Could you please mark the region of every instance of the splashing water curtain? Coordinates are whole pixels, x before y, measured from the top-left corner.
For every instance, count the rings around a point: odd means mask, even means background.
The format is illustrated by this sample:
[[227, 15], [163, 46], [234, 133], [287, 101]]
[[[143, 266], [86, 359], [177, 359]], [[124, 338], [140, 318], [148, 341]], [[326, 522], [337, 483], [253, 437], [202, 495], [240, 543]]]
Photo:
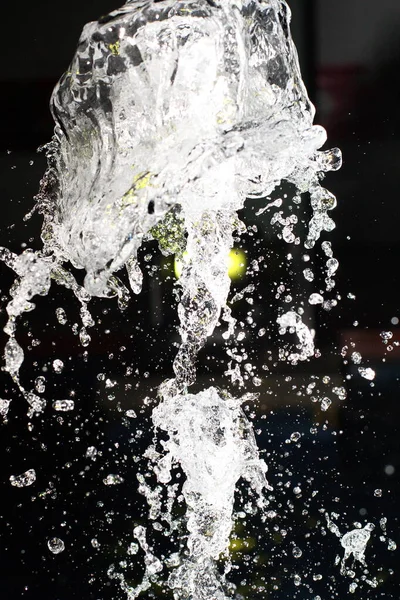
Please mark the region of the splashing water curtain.
[[[159, 402], [153, 411], [154, 441], [144, 455], [158, 483], [153, 487], [139, 474], [139, 490], [148, 500], [150, 521], [161, 520], [165, 529], [174, 530], [173, 510], [178, 488], [174, 480], [178, 468], [185, 479], [181, 492], [186, 504], [186, 536], [180, 540], [180, 551], [163, 561], [170, 569], [168, 583], [176, 599], [219, 600], [235, 595], [234, 586], [227, 581], [236, 484], [241, 479], [247, 482], [262, 522], [268, 519], [267, 465], [259, 456], [252, 425], [241, 405], [251, 397], [241, 392], [239, 399], [213, 386], [195, 394], [189, 391], [196, 378], [196, 357], [221, 320], [226, 324], [223, 339], [234, 339], [236, 322], [227, 303], [230, 289], [229, 254], [245, 227], [237, 215], [247, 198], [258, 205], [257, 216], [275, 206], [272, 222], [285, 242], [312, 250], [322, 234], [335, 228], [329, 213], [337, 201], [320, 183], [324, 173], [341, 167], [340, 150], [320, 151], [327, 138], [323, 128], [313, 125], [314, 111], [304, 86], [289, 28], [290, 13], [285, 0], [234, 1], [193, 0], [149, 2], [135, 0], [84, 28], [74, 60], [54, 90], [51, 105], [56, 126], [53, 140], [46, 146], [48, 165], [34, 209], [43, 215], [42, 251], [25, 250], [19, 256], [2, 247], [0, 257], [17, 275], [7, 309], [5, 367], [27, 401], [29, 417], [44, 411], [46, 399], [22, 385], [19, 374], [25, 354], [17, 339], [19, 317], [34, 308], [32, 297], [49, 293], [52, 281], [73, 291], [81, 305], [80, 343], [85, 347], [90, 343], [89, 328], [95, 324], [87, 306], [92, 297], [117, 297], [120, 308], [125, 310], [130, 293], [116, 273], [126, 268], [132, 292], [139, 295], [143, 278], [136, 254], [144, 241], [157, 240], [162, 255], [174, 255], [178, 268], [180, 343], [173, 365], [174, 376], [159, 387]], [[315, 356], [314, 331], [308, 326], [302, 300], [292, 300], [287, 310], [275, 315], [279, 334], [291, 333], [292, 343], [282, 343], [280, 358], [294, 365]], [[145, 572], [140, 586], [129, 585], [117, 566], [111, 566], [108, 573], [132, 600], [161, 578], [164, 566], [149, 543], [145, 526], [137, 526], [133, 533], [144, 554]], [[321, 243], [326, 259], [325, 292], [313, 293], [308, 301], [329, 310], [337, 304], [334, 276], [338, 266], [329, 242]], [[364, 554], [372, 526], [342, 535], [327, 515], [328, 528], [340, 537], [345, 553], [341, 569], [346, 574], [345, 563], [351, 554], [364, 566]], [[298, 217], [286, 200], [270, 198], [284, 181], [294, 189], [293, 203], [310, 202], [311, 215], [303, 241], [297, 233]], [[239, 354], [230, 349], [226, 376], [240, 388], [245, 384]], [[12, 486], [32, 486], [37, 475], [32, 470], [12, 478]], [[86, 270], [84, 285], [79, 285], [67, 265]], [[56, 537], [47, 543], [54, 554], [64, 551], [64, 542]], [[59, 400], [55, 410], [74, 410], [73, 400]], [[103, 481], [107, 485], [119, 484], [118, 476], [110, 475]], [[2, 400], [1, 415], [6, 416], [10, 402]], [[304, 270], [305, 280], [313, 280], [311, 268]], [[64, 309], [58, 309], [58, 321], [65, 322]]]

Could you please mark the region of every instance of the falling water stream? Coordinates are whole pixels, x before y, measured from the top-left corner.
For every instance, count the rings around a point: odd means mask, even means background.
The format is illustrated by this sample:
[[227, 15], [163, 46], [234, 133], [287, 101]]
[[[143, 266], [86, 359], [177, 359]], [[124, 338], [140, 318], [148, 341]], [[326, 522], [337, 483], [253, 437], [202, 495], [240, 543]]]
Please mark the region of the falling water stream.
[[[156, 482], [153, 486], [139, 475], [139, 491], [148, 499], [149, 521], [162, 520], [165, 528], [174, 529], [173, 507], [179, 493], [184, 498], [187, 535], [181, 538], [180, 551], [163, 561], [171, 566], [168, 583], [176, 599], [219, 600], [236, 595], [229, 581], [229, 548], [234, 520], [235, 493], [239, 480], [246, 481], [261, 523], [269, 518], [267, 466], [259, 454], [251, 421], [242, 408], [251, 395], [245, 391], [244, 365], [234, 343], [238, 334], [228, 272], [228, 255], [246, 227], [237, 214], [248, 201], [256, 206], [255, 217], [271, 209], [271, 226], [289, 247], [303, 247], [306, 253], [319, 244], [325, 257], [325, 289], [315, 289], [308, 299], [290, 297], [275, 316], [276, 328], [281, 336], [280, 359], [294, 365], [315, 356], [314, 333], [306, 306], [319, 305], [328, 311], [338, 303], [334, 277], [338, 267], [330, 242], [321, 240], [321, 234], [335, 229], [330, 213], [337, 199], [321, 185], [324, 174], [341, 166], [339, 149], [324, 151], [325, 129], [313, 124], [314, 112], [302, 80], [295, 48], [290, 35], [290, 13], [285, 0], [164, 0], [157, 2], [133, 0], [104, 18], [85, 26], [73, 61], [53, 92], [51, 107], [56, 126], [53, 139], [46, 147], [48, 166], [33, 210], [43, 215], [41, 251], [25, 250], [19, 256], [2, 247], [0, 257], [17, 275], [7, 308], [5, 367], [27, 401], [29, 417], [42, 413], [47, 401], [39, 386], [29, 389], [20, 380], [25, 351], [18, 341], [18, 323], [22, 315], [34, 308], [33, 297], [48, 294], [53, 282], [71, 290], [81, 304], [80, 344], [90, 345], [90, 329], [95, 323], [88, 306], [92, 297], [117, 298], [120, 309], [126, 310], [130, 294], [120, 274], [125, 268], [132, 293], [140, 294], [143, 277], [137, 254], [142, 244], [155, 239], [163, 256], [173, 255], [183, 268], [177, 284], [180, 341], [173, 365], [173, 377], [161, 383], [152, 417], [155, 438], [144, 456]], [[196, 357], [217, 326], [222, 327], [227, 349], [227, 381], [237, 386], [236, 396], [211, 384], [195, 394], [189, 389], [196, 381]], [[137, 587], [128, 584], [117, 566], [111, 566], [108, 575], [118, 581], [129, 599], [136, 598], [162, 576], [163, 563], [147, 540], [146, 526], [137, 526], [133, 534], [144, 553], [145, 576]], [[342, 536], [332, 518], [326, 513], [328, 529], [338, 536], [345, 553], [340, 571], [345, 575], [348, 556], [365, 566], [365, 549], [372, 531], [371, 524]], [[32, 470], [11, 479], [12, 486], [32, 486], [37, 475]], [[305, 235], [298, 209], [302, 202], [311, 208]], [[54, 400], [53, 407], [59, 411], [74, 410], [74, 400]], [[51, 539], [48, 546], [54, 554], [64, 551], [63, 540]], [[83, 286], [77, 282], [69, 266], [86, 271]], [[276, 196], [284, 181], [292, 191], [292, 198]], [[311, 261], [304, 270], [304, 280], [311, 283], [314, 278]], [[185, 481], [178, 492], [175, 476], [178, 469]], [[5, 399], [0, 408], [4, 417], [11, 407]], [[331, 401], [323, 397], [320, 409], [327, 410]], [[372, 380], [371, 368], [359, 373]], [[57, 319], [66, 321], [61, 307]], [[342, 387], [335, 392], [339, 397], [345, 393]]]

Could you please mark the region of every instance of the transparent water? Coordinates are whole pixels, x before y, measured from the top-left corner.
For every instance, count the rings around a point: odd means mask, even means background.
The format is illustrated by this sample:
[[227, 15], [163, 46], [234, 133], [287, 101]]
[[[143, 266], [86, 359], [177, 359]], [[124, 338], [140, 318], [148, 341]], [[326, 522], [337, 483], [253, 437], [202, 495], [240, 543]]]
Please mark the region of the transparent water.
[[[323, 238], [336, 227], [330, 215], [337, 199], [321, 185], [324, 174], [341, 166], [340, 150], [321, 150], [327, 138], [324, 129], [313, 124], [315, 112], [305, 89], [289, 27], [290, 13], [285, 1], [244, 2], [168, 1], [156, 2], [127, 2], [122, 8], [84, 28], [75, 57], [52, 95], [55, 136], [46, 148], [48, 163], [34, 209], [43, 215], [42, 251], [25, 250], [19, 256], [2, 247], [0, 257], [17, 275], [7, 309], [5, 367], [27, 401], [29, 418], [44, 412], [48, 399], [57, 413], [74, 411], [75, 400], [46, 398], [46, 376], [37, 377], [30, 390], [20, 382], [25, 350], [18, 340], [20, 317], [34, 309], [33, 297], [48, 294], [53, 282], [72, 291], [80, 304], [79, 339], [84, 348], [89, 347], [95, 320], [89, 308], [92, 297], [117, 298], [120, 310], [127, 310], [130, 293], [140, 294], [143, 276], [137, 251], [150, 240], [156, 241], [163, 256], [174, 256], [182, 271], [176, 284], [180, 337], [171, 377], [159, 385], [157, 402], [151, 415], [154, 434], [138, 476], [140, 492], [148, 502], [148, 525], [135, 526], [128, 554], [143, 553], [144, 575], [139, 585], [131, 585], [125, 575], [126, 565], [111, 565], [108, 574], [131, 600], [166, 578], [175, 598], [222, 599], [235, 596], [235, 586], [229, 582], [233, 530], [239, 514], [254, 513], [262, 524], [275, 517], [265, 460], [259, 454], [252, 422], [242, 406], [258, 399], [244, 390], [250, 381], [256, 388], [262, 381], [239, 348], [247, 327], [236, 323], [234, 303], [246, 297], [250, 305], [256, 288], [252, 285], [232, 297], [228, 265], [230, 252], [247, 228], [237, 213], [250, 201], [256, 218], [271, 210], [270, 226], [288, 246], [288, 262], [300, 247], [304, 263], [300, 274], [306, 285], [314, 283], [311, 254], [317, 244], [325, 259], [323, 289], [316, 287], [307, 297], [297, 296], [277, 281], [275, 296], [283, 301], [274, 319], [279, 337], [279, 358], [293, 366], [319, 355], [309, 306], [319, 306], [328, 311], [336, 306], [335, 274], [339, 266], [329, 241]], [[344, 553], [339, 572], [352, 580], [350, 592], [361, 583], [356, 569], [366, 567], [365, 554], [373, 528], [370, 523], [343, 534], [326, 512], [327, 529], [339, 538]], [[226, 387], [236, 386], [235, 393], [201, 380], [201, 390], [195, 393], [197, 355], [219, 326], [226, 348]], [[150, 524], [174, 538], [178, 545], [169, 556], [159, 557], [147, 538]], [[11, 486], [23, 487], [35, 484], [35, 470], [10, 477]], [[325, 413], [333, 401], [327, 396], [314, 394], [315, 382], [306, 391]], [[237, 508], [239, 482], [246, 482], [250, 500], [245, 506]], [[125, 478], [114, 472], [101, 479], [106, 486], [122, 486]], [[47, 542], [53, 555], [65, 551], [64, 541], [56, 536]], [[184, 505], [184, 533], [175, 516], [178, 505]], [[8, 400], [1, 400], [0, 411], [4, 418], [13, 411]], [[58, 358], [51, 363], [55, 374], [62, 374], [65, 364]], [[359, 366], [360, 376], [373, 381], [373, 369]], [[61, 325], [68, 323], [65, 311], [59, 306], [56, 317]], [[72, 273], [78, 268], [86, 273], [81, 285]], [[344, 399], [345, 389], [333, 386], [333, 396]], [[287, 442], [297, 444], [303, 434], [294, 431]], [[376, 581], [364, 573], [360, 579], [374, 588]], [[85, 456], [95, 461], [97, 448], [89, 447]], [[293, 557], [301, 559], [302, 549], [293, 546]], [[353, 571], [345, 566], [352, 555], [356, 564]], [[126, 417], [136, 419], [135, 410], [129, 409]], [[115, 384], [107, 378], [104, 385], [111, 390]], [[354, 364], [361, 364], [362, 358], [352, 354]], [[301, 488], [296, 486], [294, 496], [301, 496]], [[281, 192], [283, 183], [291, 193]], [[258, 271], [261, 258], [252, 267]], [[302, 579], [295, 574], [296, 587]]]

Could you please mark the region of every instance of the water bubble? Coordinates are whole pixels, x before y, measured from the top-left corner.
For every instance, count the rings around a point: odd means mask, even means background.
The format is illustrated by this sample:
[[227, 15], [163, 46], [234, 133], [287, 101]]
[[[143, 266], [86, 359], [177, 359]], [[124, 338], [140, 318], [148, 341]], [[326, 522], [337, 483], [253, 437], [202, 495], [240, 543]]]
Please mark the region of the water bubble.
[[49, 550], [54, 554], [58, 554], [62, 553], [65, 549], [65, 545], [62, 539], [56, 537], [52, 537], [54, 538], [49, 539], [47, 543]]
[[57, 411], [62, 412], [66, 412], [74, 410], [75, 404], [76, 403], [72, 400], [67, 399], [63, 400], [58, 400], [54, 401], [52, 405], [54, 410]]
[[61, 373], [64, 367], [64, 365], [63, 361], [59, 359], [55, 359], [52, 364], [53, 364], [53, 368], [56, 373], [59, 374]]
[[110, 474], [105, 478], [103, 480], [104, 485], [111, 486], [118, 485], [124, 482], [124, 480], [120, 475], [116, 474]]
[[376, 374], [374, 370], [370, 368], [366, 368], [360, 367], [358, 370], [361, 376], [366, 379], [371, 381], [375, 379]]
[[16, 476], [11, 475], [9, 479], [12, 486], [20, 488], [25, 487], [31, 486], [36, 480], [36, 473], [34, 469], [30, 469], [20, 475]]

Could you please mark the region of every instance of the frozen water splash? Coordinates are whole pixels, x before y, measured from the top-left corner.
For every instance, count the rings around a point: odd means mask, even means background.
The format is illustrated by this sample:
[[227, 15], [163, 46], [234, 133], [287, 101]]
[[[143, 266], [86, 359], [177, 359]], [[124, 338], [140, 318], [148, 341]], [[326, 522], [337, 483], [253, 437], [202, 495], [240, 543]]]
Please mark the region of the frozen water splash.
[[[276, 207], [270, 223], [277, 226], [285, 243], [300, 245], [298, 218], [282, 200], [272, 200], [271, 195], [284, 180], [295, 189], [294, 205], [303, 197], [310, 200], [312, 215], [303, 246], [313, 248], [322, 234], [335, 228], [329, 213], [336, 205], [335, 197], [319, 184], [324, 173], [341, 167], [340, 150], [320, 151], [327, 138], [324, 129], [313, 125], [314, 111], [301, 78], [297, 56], [290, 34], [290, 12], [285, 0], [222, 0], [218, 3], [205, 0], [131, 1], [115, 12], [84, 28], [74, 60], [52, 94], [52, 111], [56, 123], [54, 139], [46, 148], [49, 167], [42, 181], [35, 208], [44, 216], [41, 252], [25, 251], [19, 256], [2, 247], [0, 257], [17, 275], [8, 306], [6, 367], [29, 403], [29, 415], [43, 411], [46, 401], [22, 386], [19, 373], [25, 355], [16, 338], [16, 319], [33, 308], [32, 298], [48, 293], [52, 281], [73, 291], [81, 305], [80, 341], [85, 348], [90, 342], [89, 328], [95, 325], [87, 306], [92, 296], [117, 297], [120, 309], [126, 309], [130, 292], [115, 274], [125, 267], [132, 292], [139, 293], [143, 279], [136, 253], [145, 240], [157, 240], [162, 254], [186, 257], [179, 282], [180, 292], [179, 314], [181, 342], [173, 367], [174, 377], [159, 387], [160, 403], [153, 413], [154, 426], [168, 436], [160, 455], [154, 446], [147, 451], [159, 484], [169, 488], [167, 507], [162, 506], [161, 493], [139, 476], [139, 488], [149, 501], [151, 519], [162, 513], [171, 522], [175, 491], [171, 469], [178, 466], [186, 476], [182, 492], [187, 508], [187, 549], [178, 559], [169, 558], [173, 570], [168, 581], [177, 598], [202, 600], [226, 598], [224, 578], [217, 569], [218, 558], [227, 557], [232, 526], [235, 491], [239, 479], [246, 479], [260, 509], [265, 508], [266, 466], [259, 456], [251, 425], [237, 400], [213, 388], [191, 396], [187, 390], [194, 381], [196, 356], [221, 319], [228, 324], [225, 340], [234, 334], [235, 321], [227, 304], [230, 287], [227, 262], [234, 236], [245, 230], [237, 215], [248, 197], [259, 203], [257, 214]], [[294, 364], [314, 356], [314, 334], [303, 321], [304, 308], [293, 305], [276, 319], [281, 334], [296, 334], [296, 351], [281, 349], [281, 358]], [[108, 575], [118, 581], [130, 600], [147, 590], [163, 569], [148, 543], [144, 527], [137, 527], [133, 533], [146, 558], [143, 582], [133, 589], [113, 566]], [[322, 243], [326, 258], [326, 292], [332, 291], [338, 264], [328, 243]], [[66, 265], [86, 271], [83, 287], [78, 284]], [[336, 301], [313, 295], [310, 301], [329, 310]], [[56, 411], [72, 411], [73, 401], [61, 400], [52, 404]], [[124, 483], [121, 476], [110, 474], [103, 481], [107, 487]], [[237, 383], [244, 384], [238, 365], [226, 372]], [[60, 307], [55, 313], [60, 324], [67, 324], [66, 313]], [[85, 455], [95, 461], [97, 450], [91, 446]], [[310, 268], [305, 276], [309, 282], [314, 278]], [[3, 401], [2, 414], [9, 408]], [[42, 382], [35, 389], [45, 391]], [[356, 560], [364, 557], [360, 548]]]
[[[128, 291], [114, 273], [126, 266], [132, 291], [140, 292], [142, 276], [136, 257], [143, 240], [157, 238], [162, 252], [181, 255], [185, 248], [188, 256], [179, 284], [182, 290], [179, 312], [182, 343], [174, 364], [175, 379], [164, 386], [162, 393], [173, 396], [183, 392], [195, 379], [194, 363], [197, 353], [214, 329], [227, 300], [230, 284], [227, 272], [227, 259], [234, 231], [242, 231], [236, 212], [242, 208], [246, 197], [259, 198], [260, 207], [271, 206], [268, 196], [284, 179], [296, 187], [299, 194], [309, 193], [313, 213], [305, 245], [313, 248], [322, 231], [332, 231], [334, 224], [328, 213], [337, 202], [319, 183], [321, 173], [341, 167], [340, 151], [317, 151], [327, 139], [323, 128], [313, 125], [314, 109], [306, 94], [289, 28], [290, 12], [284, 0], [230, 2], [225, 0], [215, 5], [205, 0], [175, 1], [154, 2], [129, 2], [120, 9], [84, 28], [76, 55], [52, 95], [52, 110], [56, 124], [54, 140], [47, 146], [48, 169], [42, 181], [35, 208], [44, 215], [42, 252], [26, 251], [19, 257], [2, 248], [1, 258], [19, 275], [8, 308], [10, 341], [6, 349], [6, 367], [25, 394], [18, 377], [24, 354], [15, 339], [15, 321], [24, 311], [33, 309], [32, 297], [47, 293], [52, 279], [73, 291], [82, 304], [81, 342], [85, 347], [91, 340], [86, 328], [94, 325], [86, 306], [91, 296], [117, 296], [121, 309], [127, 306]], [[299, 323], [294, 324], [302, 349], [288, 357], [292, 362], [312, 356], [311, 337]], [[68, 263], [87, 272], [84, 287], [80, 287], [63, 265]], [[297, 217], [285, 217], [284, 236], [289, 243], [300, 241], [293, 231]], [[327, 281], [338, 268], [330, 255], [327, 265]], [[231, 334], [235, 325], [229, 311], [224, 312]], [[58, 312], [58, 318], [65, 324], [65, 315]]]
[[186, 556], [177, 569], [172, 572], [169, 582], [177, 597], [203, 599], [225, 597], [216, 562], [221, 556], [228, 557], [229, 540], [233, 525], [233, 510], [236, 486], [241, 478], [247, 481], [254, 494], [256, 503], [261, 510], [267, 505], [263, 492], [266, 488], [270, 489], [265, 477], [267, 467], [264, 461], [260, 459], [252, 427], [241, 407], [243, 400], [237, 400], [213, 387], [196, 395], [177, 396], [163, 401], [153, 412], [153, 422], [156, 428], [168, 434], [168, 440], [162, 443], [164, 451], [162, 456], [158, 456], [153, 446], [147, 454], [156, 458], [153, 468], [160, 483], [168, 485], [172, 479], [172, 468], [179, 466], [186, 477], [182, 491], [187, 506], [186, 519], [188, 532]]
[[[331, 518], [328, 513], [325, 513], [328, 529], [340, 539], [341, 546], [344, 550], [344, 555], [341, 561], [341, 566], [340, 571], [342, 575], [346, 575], [351, 578], [355, 578], [355, 573], [352, 569], [347, 567], [347, 561], [353, 557], [354, 562], [359, 562], [363, 567], [367, 566], [365, 558], [365, 554], [368, 543], [370, 540], [372, 531], [375, 529], [375, 525], [371, 523], [367, 523], [363, 528], [359, 523], [356, 528], [342, 535], [338, 527]], [[370, 580], [363, 577], [367, 584], [376, 587], [377, 583], [375, 579]], [[349, 590], [354, 592], [357, 585], [357, 580], [351, 585], [355, 588]]]

